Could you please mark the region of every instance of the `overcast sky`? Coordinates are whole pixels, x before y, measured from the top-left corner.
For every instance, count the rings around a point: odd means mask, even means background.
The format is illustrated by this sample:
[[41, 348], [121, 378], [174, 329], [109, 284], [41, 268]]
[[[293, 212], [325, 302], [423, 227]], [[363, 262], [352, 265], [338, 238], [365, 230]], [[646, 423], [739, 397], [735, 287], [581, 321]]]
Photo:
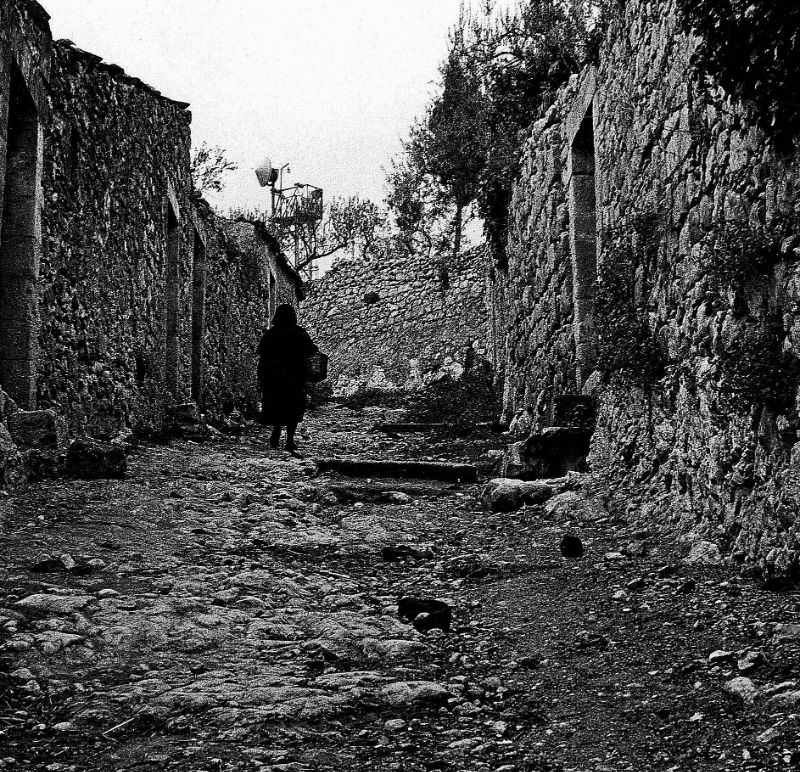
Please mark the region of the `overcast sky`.
[[242, 169], [230, 176], [224, 196], [215, 202], [222, 207], [266, 204], [266, 194], [258, 185], [252, 170], [261, 157], [269, 156], [276, 167], [290, 161], [293, 182], [307, 182], [325, 187], [326, 196], [355, 194], [383, 200], [383, 171], [415, 116], [422, 113], [446, 49], [448, 31], [458, 18], [459, 0], [40, 0], [50, 14], [53, 33], [120, 66], [172, 98], [192, 103], [194, 141], [221, 145]]

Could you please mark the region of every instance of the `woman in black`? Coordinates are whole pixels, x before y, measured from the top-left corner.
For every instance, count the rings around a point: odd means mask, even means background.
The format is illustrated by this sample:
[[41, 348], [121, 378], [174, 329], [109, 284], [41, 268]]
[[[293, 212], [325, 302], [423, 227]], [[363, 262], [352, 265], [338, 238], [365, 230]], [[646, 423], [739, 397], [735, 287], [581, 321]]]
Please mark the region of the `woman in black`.
[[262, 395], [262, 422], [274, 427], [270, 441], [271, 447], [278, 448], [282, 427], [286, 427], [286, 451], [293, 451], [297, 449], [295, 434], [297, 426], [302, 420], [306, 407], [306, 356], [319, 351], [307, 332], [298, 325], [296, 311], [291, 305], [283, 304], [276, 309], [270, 329], [264, 333], [257, 349], [259, 355], [258, 378]]

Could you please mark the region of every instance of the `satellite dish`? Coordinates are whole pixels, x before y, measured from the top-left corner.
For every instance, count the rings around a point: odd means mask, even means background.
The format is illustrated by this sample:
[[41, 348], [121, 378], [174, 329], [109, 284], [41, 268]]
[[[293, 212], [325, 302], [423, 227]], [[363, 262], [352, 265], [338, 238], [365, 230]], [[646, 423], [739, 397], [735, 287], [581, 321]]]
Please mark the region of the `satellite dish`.
[[275, 182], [277, 178], [277, 170], [273, 168], [271, 160], [269, 158], [265, 158], [261, 164], [254, 170], [261, 187], [265, 187]]

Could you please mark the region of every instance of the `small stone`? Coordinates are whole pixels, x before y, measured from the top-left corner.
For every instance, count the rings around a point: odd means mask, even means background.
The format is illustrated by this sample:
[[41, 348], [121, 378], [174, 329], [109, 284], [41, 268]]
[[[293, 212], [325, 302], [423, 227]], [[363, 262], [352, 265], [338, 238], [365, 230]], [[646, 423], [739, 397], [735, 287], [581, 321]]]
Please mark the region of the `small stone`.
[[562, 538], [560, 544], [560, 550], [563, 557], [570, 559], [578, 559], [584, 557], [584, 546], [582, 541], [579, 537], [572, 534], [565, 534]]
[[800, 625], [796, 624], [776, 624], [774, 632], [774, 639], [776, 643], [782, 643], [800, 641]]
[[389, 734], [399, 733], [407, 727], [407, 722], [402, 719], [389, 719], [384, 724], [384, 731]]
[[620, 562], [626, 560], [626, 556], [622, 552], [616, 551], [606, 552], [603, 559], [607, 562]]
[[53, 730], [59, 732], [69, 732], [74, 731], [76, 727], [73, 723], [68, 721], [65, 721], [54, 724], [52, 727]]
[[747, 704], [751, 704], [757, 698], [758, 691], [751, 679], [740, 676], [726, 682], [723, 688], [726, 693], [741, 700]]
[[778, 727], [771, 727], [756, 737], [758, 743], [765, 744], [769, 744], [773, 742], [781, 737], [781, 733]]
[[777, 694], [768, 699], [765, 705], [766, 710], [790, 711], [794, 711], [800, 707], [800, 690], [793, 690]]
[[737, 667], [740, 672], [745, 673], [751, 672], [753, 670], [763, 661], [763, 655], [758, 651], [747, 651], [738, 658], [737, 663]]
[[699, 541], [693, 545], [689, 553], [684, 562], [688, 564], [703, 565], [719, 565], [723, 562], [721, 553], [719, 548], [716, 544], [706, 541]]
[[720, 664], [729, 660], [733, 657], [733, 653], [729, 651], [723, 650], [716, 650], [709, 655], [708, 660], [710, 664]]

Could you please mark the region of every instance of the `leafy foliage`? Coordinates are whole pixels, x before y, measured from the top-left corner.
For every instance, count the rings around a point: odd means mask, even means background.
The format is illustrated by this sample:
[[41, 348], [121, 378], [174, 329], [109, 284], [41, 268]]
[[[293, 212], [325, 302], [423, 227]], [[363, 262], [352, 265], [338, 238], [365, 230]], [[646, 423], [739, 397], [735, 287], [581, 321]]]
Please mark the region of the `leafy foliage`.
[[763, 322], [746, 325], [717, 357], [721, 376], [720, 385], [720, 399], [724, 406], [736, 412], [746, 412], [755, 405], [763, 405], [780, 413], [787, 413], [793, 409], [800, 368], [797, 357], [783, 350], [783, 328], [779, 319], [768, 319]]
[[491, 2], [486, 2], [481, 13], [471, 16], [463, 14], [450, 37], [450, 50], [441, 70], [440, 88], [422, 121], [414, 128], [401, 158], [389, 176], [389, 204], [401, 223], [407, 209], [418, 210], [421, 199], [407, 181], [425, 179], [435, 195], [421, 197], [428, 208], [426, 217], [416, 217], [413, 222], [429, 227], [439, 218], [452, 218], [453, 247], [458, 248], [462, 215], [472, 204], [483, 221], [485, 234], [497, 262], [504, 266], [508, 211], [514, 182], [518, 174], [521, 151], [520, 135], [552, 98], [556, 89], [595, 54], [599, 34], [598, 3], [593, 0], [527, 0], [513, 10], [495, 14]]
[[787, 145], [800, 131], [800, 6], [794, 2], [777, 2], [773, 0], [677, 0], [681, 18], [686, 29], [694, 32], [701, 38], [695, 54], [695, 62], [702, 71], [716, 79], [728, 93], [753, 105], [760, 125], [774, 136], [780, 144]]
[[717, 285], [718, 289], [732, 288], [736, 290], [740, 290], [767, 276], [771, 269], [784, 258], [781, 243], [791, 230], [788, 219], [780, 218], [768, 228], [753, 225], [747, 221], [739, 220], [728, 221], [714, 232], [711, 242], [704, 251], [704, 267], [707, 274]]
[[322, 220], [310, 223], [301, 223], [298, 227], [275, 224], [271, 219], [268, 211], [256, 209], [249, 210], [235, 209], [229, 213], [232, 218], [262, 224], [275, 236], [282, 252], [293, 256], [297, 245], [296, 269], [302, 270], [318, 260], [346, 250], [359, 254], [365, 260], [379, 253], [382, 242], [385, 238], [386, 215], [384, 211], [370, 200], [353, 196], [346, 198], [335, 198], [325, 205]]
[[665, 357], [651, 329], [648, 316], [646, 278], [657, 255], [660, 236], [660, 227], [657, 215], [651, 211], [633, 214], [624, 226], [604, 232], [603, 258], [598, 266], [598, 284], [595, 299], [595, 316], [598, 368], [608, 373], [621, 375], [642, 388], [651, 387], [664, 373]]
[[207, 192], [220, 192], [223, 188], [223, 181], [226, 174], [238, 170], [238, 165], [226, 158], [226, 150], [218, 146], [211, 146], [204, 142], [198, 147], [193, 150], [190, 165], [190, 169], [194, 187], [201, 195]]

